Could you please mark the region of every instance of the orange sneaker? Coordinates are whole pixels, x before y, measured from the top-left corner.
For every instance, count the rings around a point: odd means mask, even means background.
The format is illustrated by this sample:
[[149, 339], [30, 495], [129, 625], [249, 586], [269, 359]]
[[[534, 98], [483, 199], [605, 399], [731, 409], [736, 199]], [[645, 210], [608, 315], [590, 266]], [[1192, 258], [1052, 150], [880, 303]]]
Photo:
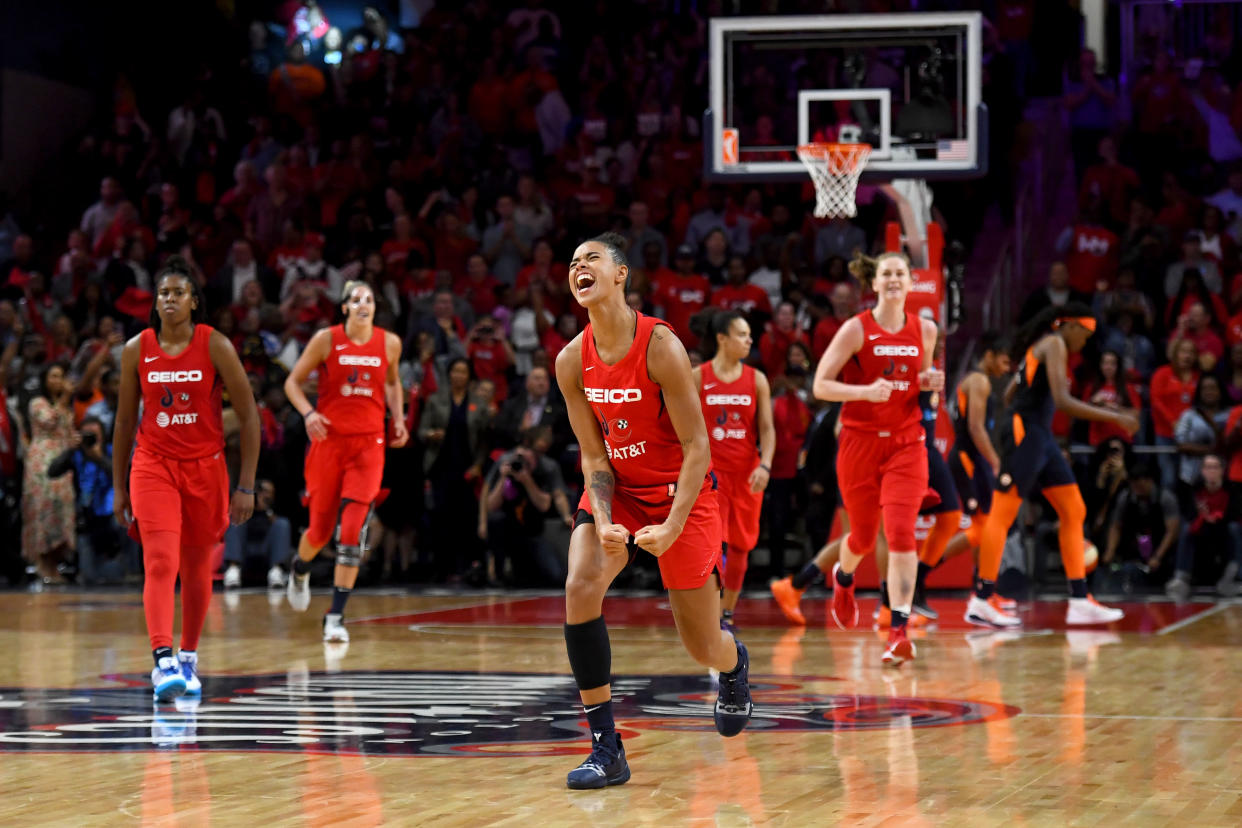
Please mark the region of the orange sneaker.
[[806, 621], [799, 605], [804, 590], [793, 588], [791, 575], [770, 583], [770, 589], [775, 600], [785, 617], [793, 624], [799, 626], [806, 626]]
[[1003, 597], [994, 592], [992, 596], [989, 600], [995, 607], [1003, 612], [1011, 613], [1017, 609], [1017, 601], [1012, 599]]
[[915, 657], [915, 646], [907, 636], [905, 628], [890, 629], [887, 646], [882, 656], [882, 663], [886, 665], [897, 666], [907, 661], [913, 661]]

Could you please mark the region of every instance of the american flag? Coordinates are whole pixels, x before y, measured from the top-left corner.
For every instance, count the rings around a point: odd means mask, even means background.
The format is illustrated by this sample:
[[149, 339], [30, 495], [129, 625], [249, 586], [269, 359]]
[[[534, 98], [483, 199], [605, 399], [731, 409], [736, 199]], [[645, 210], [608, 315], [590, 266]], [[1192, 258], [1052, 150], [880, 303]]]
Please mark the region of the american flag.
[[966, 140], [942, 140], [937, 142], [937, 161], [965, 161], [969, 160], [969, 142]]

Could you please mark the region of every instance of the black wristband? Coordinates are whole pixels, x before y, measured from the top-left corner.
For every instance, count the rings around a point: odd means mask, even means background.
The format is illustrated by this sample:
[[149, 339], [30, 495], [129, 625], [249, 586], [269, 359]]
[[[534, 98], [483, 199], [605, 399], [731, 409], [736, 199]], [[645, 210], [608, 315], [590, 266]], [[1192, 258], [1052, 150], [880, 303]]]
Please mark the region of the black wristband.
[[304, 420], [317, 410], [313, 407], [305, 413], [301, 415]]
[[770, 474], [772, 472], [771, 471], [770, 467], [766, 464], [761, 463], [758, 467], [762, 469], [766, 472]]
[[237, 486], [235, 490], [241, 493], [252, 496], [256, 494], [254, 489], [249, 489], [239, 486]]

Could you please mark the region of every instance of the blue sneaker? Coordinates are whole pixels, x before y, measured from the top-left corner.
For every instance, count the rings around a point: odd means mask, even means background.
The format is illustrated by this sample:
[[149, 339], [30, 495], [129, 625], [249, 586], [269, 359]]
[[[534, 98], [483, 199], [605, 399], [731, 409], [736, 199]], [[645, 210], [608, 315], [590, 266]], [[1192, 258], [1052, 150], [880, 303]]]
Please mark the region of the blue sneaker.
[[752, 706], [748, 683], [749, 658], [747, 649], [740, 641], [736, 641], [738, 656], [738, 665], [732, 673], [721, 673], [719, 677], [719, 689], [714, 711], [714, 718], [717, 731], [723, 736], [730, 737], [739, 734], [746, 726], [752, 714]]
[[202, 691], [201, 681], [197, 672], [197, 656], [196, 651], [190, 651], [180, 650], [178, 654], [178, 660], [186, 685], [184, 691], [185, 695], [198, 696]]
[[736, 637], [736, 627], [734, 623], [734, 617], [732, 612], [724, 611], [722, 614], [720, 621], [720, 625], [721, 629]]
[[630, 779], [630, 772], [620, 736], [612, 733], [594, 740], [592, 752], [586, 760], [567, 775], [567, 787], [574, 790], [595, 789], [624, 784]]
[[170, 701], [184, 694], [186, 690], [186, 680], [176, 659], [169, 657], [160, 658], [157, 666], [153, 669], [151, 674], [154, 698], [159, 701]]

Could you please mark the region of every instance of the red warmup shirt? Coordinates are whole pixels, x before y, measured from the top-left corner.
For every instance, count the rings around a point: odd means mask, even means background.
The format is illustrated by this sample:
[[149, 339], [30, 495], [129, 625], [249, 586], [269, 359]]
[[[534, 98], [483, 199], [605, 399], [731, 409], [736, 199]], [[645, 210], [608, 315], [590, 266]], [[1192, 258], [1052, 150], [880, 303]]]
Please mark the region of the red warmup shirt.
[[495, 387], [494, 401], [499, 404], [507, 398], [508, 384], [505, 374], [509, 366], [508, 355], [500, 342], [494, 338], [490, 340], [475, 340], [469, 345], [468, 353], [476, 378], [491, 380]]
[[1158, 437], [1172, 438], [1175, 424], [1180, 415], [1191, 406], [1199, 377], [1199, 371], [1192, 371], [1188, 380], [1184, 382], [1178, 379], [1170, 365], [1160, 366], [1153, 374], [1150, 383], [1150, 398], [1154, 433]]
[[384, 390], [388, 367], [385, 329], [373, 327], [372, 338], [360, 346], [347, 338], [343, 324], [331, 328], [331, 350], [327, 359], [319, 368], [317, 411], [330, 421], [329, 432], [333, 435], [383, 434], [386, 405]]
[[166, 458], [178, 460], [192, 460], [210, 456], [224, 449], [222, 422], [222, 382], [211, 359], [209, 347], [212, 328], [202, 323], [196, 325], [189, 346], [177, 356], [169, 356], [161, 349], [154, 328], [145, 329], [140, 336], [138, 371], [143, 407], [137, 435], [138, 448]]
[[746, 283], [741, 285], [725, 285], [713, 291], [711, 295], [710, 304], [715, 307], [726, 310], [738, 310], [746, 314], [756, 310], [771, 314], [771, 306], [767, 292], [756, 285]]
[[[1114, 380], [1101, 385], [1088, 387], [1083, 395], [1083, 400], [1093, 404], [1106, 405], [1113, 403], [1125, 408], [1141, 409], [1141, 392], [1137, 386], [1130, 384], [1126, 385], [1129, 398], [1129, 405], [1123, 405]], [[1107, 440], [1117, 438], [1128, 444], [1132, 443], [1133, 437], [1115, 424], [1096, 421], [1090, 421], [1088, 432], [1088, 442], [1093, 446], [1098, 446]], [[1099, 402], [1092, 402], [1099, 396]]]
[[[1242, 450], [1231, 453], [1228, 458], [1228, 464], [1226, 476], [1230, 482], [1242, 482]], [[1238, 405], [1231, 408], [1222, 433], [1226, 438], [1242, 425], [1242, 405]]]
[[841, 382], [865, 386], [880, 378], [890, 380], [896, 386], [886, 402], [849, 401], [843, 404], [840, 417], [843, 426], [869, 432], [901, 433], [913, 428], [922, 429], [922, 416], [918, 401], [919, 389], [918, 375], [922, 369], [923, 344], [921, 317], [907, 312], [905, 325], [897, 333], [889, 333], [878, 324], [870, 310], [858, 315], [863, 327], [863, 346], [845, 365], [841, 373]]
[[595, 347], [592, 326], [588, 324], [581, 338], [584, 393], [599, 425], [618, 489], [632, 489], [676, 484], [684, 459], [681, 444], [669, 417], [660, 386], [649, 377], [647, 362], [648, 347], [653, 329], [662, 321], [639, 313], [637, 317], [637, 331], [629, 350], [615, 365], [609, 365], [601, 359]]
[[1112, 283], [1118, 268], [1119, 242], [1117, 235], [1106, 229], [1098, 226], [1081, 224], [1074, 227], [1070, 247], [1065, 256], [1065, 264], [1069, 274], [1069, 286], [1073, 289], [1090, 295], [1095, 293], [1097, 282], [1102, 281]]
[[796, 476], [798, 468], [798, 460], [811, 420], [811, 412], [804, 402], [794, 393], [785, 393], [773, 398], [773, 417], [776, 439], [771, 472], [771, 479], [790, 479]]
[[743, 364], [740, 376], [732, 382], [726, 383], [719, 380], [710, 361], [702, 365], [702, 382], [700, 397], [710, 444], [713, 465], [719, 473], [734, 475], [748, 475], [758, 465], [759, 457], [757, 446], [757, 401], [755, 368]]
[[711, 291], [710, 283], [706, 276], [699, 274], [686, 275], [676, 274], [671, 279], [661, 275], [653, 286], [654, 304], [663, 309], [663, 318], [677, 334], [688, 349], [697, 345], [699, 339], [690, 332], [689, 322], [691, 317], [707, 305]]
[[496, 289], [501, 284], [493, 275], [487, 274], [483, 279], [477, 282], [473, 281], [467, 277], [462, 277], [456, 280], [453, 287], [454, 293], [464, 298], [470, 305], [477, 316], [488, 316], [497, 305]]
[[828, 315], [819, 320], [812, 333], [812, 358], [817, 362], [829, 345], [836, 334], [844, 324], [845, 320], [838, 319], [835, 315]]
[[803, 333], [796, 328], [790, 332], [783, 331], [770, 323], [760, 339], [759, 350], [765, 373], [770, 377], [781, 376], [785, 374], [789, 346], [795, 342], [800, 342], [809, 346]]

